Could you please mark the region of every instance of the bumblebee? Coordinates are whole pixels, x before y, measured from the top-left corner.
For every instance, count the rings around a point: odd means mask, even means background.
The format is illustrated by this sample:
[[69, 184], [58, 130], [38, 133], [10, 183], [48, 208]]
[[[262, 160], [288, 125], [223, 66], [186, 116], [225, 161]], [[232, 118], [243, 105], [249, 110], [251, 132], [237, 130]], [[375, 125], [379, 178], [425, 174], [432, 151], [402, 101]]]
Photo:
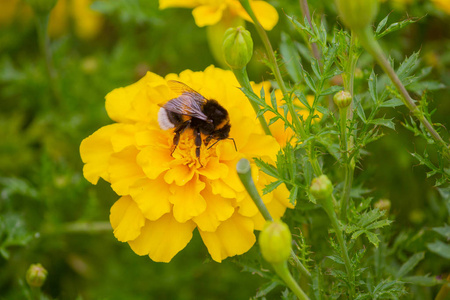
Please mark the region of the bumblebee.
[[[200, 158], [200, 148], [203, 142], [207, 146], [213, 140], [217, 141], [208, 148], [209, 149], [221, 140], [228, 139], [232, 139], [236, 149], [236, 145], [234, 139], [229, 137], [231, 126], [227, 110], [220, 105], [215, 99], [207, 99], [200, 94], [183, 83], [178, 81], [168, 81], [168, 87], [181, 96], [170, 100], [159, 109], [158, 116], [158, 121], [161, 129], [166, 130], [174, 128], [173, 148], [172, 155], [178, 145], [181, 134], [188, 128], [192, 129], [195, 137], [196, 157]], [[202, 134], [207, 137], [202, 141]]]

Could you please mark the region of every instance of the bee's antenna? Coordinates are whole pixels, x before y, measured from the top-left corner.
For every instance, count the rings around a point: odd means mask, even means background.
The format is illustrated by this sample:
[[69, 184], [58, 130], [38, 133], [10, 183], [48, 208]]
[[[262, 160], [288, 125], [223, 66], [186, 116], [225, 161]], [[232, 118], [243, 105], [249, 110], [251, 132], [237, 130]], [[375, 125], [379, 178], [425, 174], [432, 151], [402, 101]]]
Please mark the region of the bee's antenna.
[[234, 138], [226, 138], [232, 140], [234, 144], [236, 152], [237, 152], [237, 148]]
[[[216, 144], [221, 140], [223, 139], [219, 139], [217, 140], [216, 141], [216, 142], [207, 148], [208, 150]], [[226, 138], [232, 140], [234, 144], [236, 152], [237, 150], [237, 148], [234, 138]]]

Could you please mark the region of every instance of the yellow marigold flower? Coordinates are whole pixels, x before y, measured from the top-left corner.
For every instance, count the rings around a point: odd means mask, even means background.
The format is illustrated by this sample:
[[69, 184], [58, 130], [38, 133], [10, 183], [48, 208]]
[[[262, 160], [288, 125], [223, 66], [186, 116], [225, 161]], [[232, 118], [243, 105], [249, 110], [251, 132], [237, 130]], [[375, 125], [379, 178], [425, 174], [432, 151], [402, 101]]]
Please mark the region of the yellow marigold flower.
[[97, 12], [90, 9], [90, 6], [94, 0], [59, 0], [50, 15], [48, 30], [50, 37], [58, 37], [68, 31], [70, 21], [72, 21], [75, 34], [82, 39], [89, 39], [93, 38], [99, 34], [104, 22], [103, 17]]
[[[178, 75], [170, 74], [163, 78], [149, 71], [141, 80], [127, 87], [115, 89], [106, 96], [106, 109], [109, 115], [116, 123], [101, 128], [81, 142], [80, 151], [84, 164], [84, 177], [95, 185], [100, 177], [111, 183], [112, 189], [121, 197], [111, 208], [110, 220], [118, 241], [127, 242], [136, 254], [149, 256], [153, 261], [168, 262], [191, 241], [193, 229], [197, 229], [212, 258], [218, 262], [228, 257], [245, 253], [255, 244], [254, 230], [261, 230], [265, 222], [238, 178], [235, 166], [240, 159], [258, 157], [268, 161], [273, 161], [280, 147], [273, 137], [265, 135], [249, 102], [238, 88], [239, 84], [231, 71], [225, 71], [212, 66], [201, 72], [185, 71]], [[196, 158], [193, 131], [189, 129], [182, 133], [178, 144], [172, 156], [174, 131], [160, 129], [157, 118], [161, 105], [178, 96], [168, 87], [167, 80], [181, 81], [209, 99], [216, 99], [229, 113], [231, 128], [230, 137], [236, 141], [237, 152], [232, 140], [221, 140], [210, 149], [202, 144], [200, 158]], [[274, 218], [278, 220], [291, 205], [288, 201], [288, 191], [283, 185], [271, 193], [263, 196], [263, 200]], [[253, 176], [257, 187], [261, 189], [273, 180], [252, 165]]]
[[[200, 27], [213, 25], [224, 19], [228, 22], [234, 18], [241, 18], [251, 22], [252, 20], [245, 10], [241, 5], [238, 0], [159, 0], [159, 8], [164, 9], [170, 7], [178, 7], [193, 8], [193, 14], [196, 24]], [[271, 30], [278, 22], [278, 14], [275, 8], [265, 1], [254, 0], [250, 0], [250, 3], [255, 14], [263, 27], [267, 30]]]
[[[48, 32], [51, 37], [59, 37], [68, 31], [70, 24], [73, 24], [75, 35], [82, 39], [90, 39], [98, 35], [103, 25], [103, 17], [97, 12], [90, 9], [93, 0], [58, 0], [50, 15], [48, 27]], [[31, 7], [24, 0], [0, 0], [0, 26], [8, 26], [15, 20], [22, 22], [29, 21], [33, 15]]]
[[448, 0], [432, 0], [432, 1], [436, 7], [437, 7], [443, 11], [448, 14], [450, 14], [450, 1]]

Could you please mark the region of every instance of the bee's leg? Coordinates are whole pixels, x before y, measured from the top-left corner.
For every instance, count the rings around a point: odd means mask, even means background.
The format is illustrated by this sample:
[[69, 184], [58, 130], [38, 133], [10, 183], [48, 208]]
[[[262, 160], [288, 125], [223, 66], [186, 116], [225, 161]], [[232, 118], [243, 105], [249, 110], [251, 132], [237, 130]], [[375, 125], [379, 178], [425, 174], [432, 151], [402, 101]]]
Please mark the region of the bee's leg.
[[201, 134], [199, 129], [195, 129], [194, 132], [195, 139], [196, 153], [196, 157], [199, 158], [200, 158], [200, 148], [202, 143]]
[[171, 156], [173, 156], [173, 154], [176, 149], [179, 142], [180, 136], [189, 126], [191, 122], [191, 120], [189, 120], [181, 124], [180, 125], [180, 126], [176, 128], [174, 132], [175, 134], [173, 139], [173, 143], [174, 147], [171, 153]]
[[205, 146], [207, 146], [211, 140], [212, 139], [212, 135], [209, 135], [205, 140]]

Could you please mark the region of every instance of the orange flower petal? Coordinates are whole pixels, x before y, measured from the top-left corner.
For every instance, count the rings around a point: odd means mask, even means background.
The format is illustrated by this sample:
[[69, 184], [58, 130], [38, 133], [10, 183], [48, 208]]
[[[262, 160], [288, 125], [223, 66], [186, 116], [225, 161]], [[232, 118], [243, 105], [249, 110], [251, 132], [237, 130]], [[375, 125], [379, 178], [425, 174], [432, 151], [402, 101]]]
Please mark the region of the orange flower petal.
[[114, 234], [117, 239], [122, 242], [133, 240], [138, 237], [145, 222], [145, 219], [140, 210], [134, 201], [129, 196], [125, 196], [118, 199], [115, 203], [111, 208], [110, 213], [110, 220], [112, 227], [114, 230]]
[[134, 147], [130, 146], [118, 153], [112, 154], [110, 159], [108, 171], [110, 175], [111, 186], [114, 191], [119, 195], [129, 195], [129, 187], [136, 181], [145, 177], [144, 173], [140, 167], [136, 162], [136, 157], [139, 151]]
[[93, 184], [97, 184], [98, 180], [100, 177], [109, 182], [109, 175], [107, 171], [109, 164], [109, 160], [114, 151], [111, 142], [111, 137], [116, 130], [122, 125], [118, 124], [111, 124], [113, 125], [104, 126], [82, 141], [80, 147], [80, 153], [82, 160], [85, 164], [83, 168], [83, 174], [86, 179]]
[[117, 129], [111, 137], [111, 143], [113, 147], [114, 152], [119, 152], [123, 150], [125, 148], [131, 145], [136, 145], [135, 138], [135, 134], [139, 131], [138, 127], [134, 124], [121, 124], [121, 126], [117, 128]]
[[202, 5], [197, 7], [193, 9], [192, 13], [195, 20], [196, 26], [201, 27], [213, 25], [217, 23], [221, 20], [223, 14], [223, 10], [227, 7], [223, 4], [219, 6], [215, 5]]
[[132, 241], [128, 242], [134, 252], [139, 255], [148, 255], [154, 262], [168, 262], [180, 251], [188, 244], [192, 237], [192, 232], [196, 225], [191, 221], [184, 223], [180, 223], [175, 220], [171, 214], [167, 214], [155, 221], [146, 220], [145, 224], [141, 231], [139, 237]]
[[169, 198], [169, 200], [173, 205], [173, 215], [177, 221], [183, 223], [202, 213], [206, 210], [206, 202], [200, 193], [205, 187], [205, 183], [202, 182], [195, 177], [183, 186], [171, 185], [170, 189], [172, 194]]
[[200, 230], [199, 231], [204, 243], [208, 249], [211, 256], [215, 261], [219, 262], [228, 257], [245, 253], [252, 247], [256, 240], [256, 238], [253, 232], [254, 228], [253, 222], [250, 218], [244, 217], [236, 213], [232, 217], [222, 222], [215, 232], [208, 232]]
[[201, 214], [193, 218], [194, 221], [197, 225], [200, 230], [210, 232], [215, 231], [222, 221], [226, 220], [232, 216], [235, 209], [232, 205], [230, 199], [226, 199], [218, 195], [213, 194], [210, 188], [206, 187], [204, 191], [202, 191], [202, 197], [206, 200], [207, 206], [205, 211]]
[[169, 185], [165, 184], [162, 178], [158, 177], [158, 178], [154, 180], [144, 179], [139, 180], [134, 184], [130, 187], [130, 194], [133, 199], [134, 200], [144, 216], [146, 218], [153, 221], [159, 219], [163, 215], [170, 212], [172, 206], [169, 201], [169, 197], [171, 194], [169, 190]]

